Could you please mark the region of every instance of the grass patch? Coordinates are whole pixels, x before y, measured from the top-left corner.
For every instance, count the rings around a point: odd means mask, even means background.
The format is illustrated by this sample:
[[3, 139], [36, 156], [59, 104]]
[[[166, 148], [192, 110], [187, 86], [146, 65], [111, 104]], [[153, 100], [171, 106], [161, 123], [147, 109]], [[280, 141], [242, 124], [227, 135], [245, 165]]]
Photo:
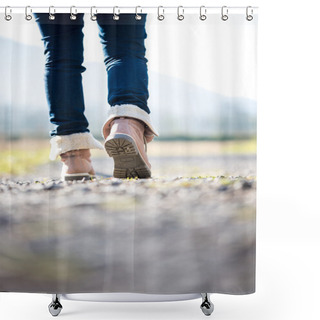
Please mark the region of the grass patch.
[[35, 150], [31, 150], [25, 151], [27, 150], [16, 149], [0, 151], [0, 174], [11, 174], [15, 175], [27, 173], [37, 166], [48, 162], [49, 148], [42, 148]]
[[256, 139], [253, 139], [249, 140], [229, 141], [221, 144], [221, 152], [224, 153], [241, 154], [256, 153], [257, 149], [256, 143]]
[[249, 139], [247, 140], [239, 140], [217, 141], [155, 141], [148, 145], [148, 155], [161, 157], [166, 156], [174, 157], [175, 156], [212, 156], [224, 154], [255, 154], [257, 149], [256, 139]]

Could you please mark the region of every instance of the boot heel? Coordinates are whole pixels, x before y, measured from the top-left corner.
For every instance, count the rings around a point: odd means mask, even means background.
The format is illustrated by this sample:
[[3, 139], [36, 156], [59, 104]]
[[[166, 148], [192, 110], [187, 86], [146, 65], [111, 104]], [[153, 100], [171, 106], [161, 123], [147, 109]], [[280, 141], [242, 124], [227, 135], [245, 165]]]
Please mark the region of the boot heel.
[[66, 181], [81, 180], [90, 180], [96, 178], [94, 175], [91, 175], [87, 173], [78, 173], [76, 174], [64, 174], [61, 178], [62, 181]]
[[105, 148], [109, 156], [112, 157], [120, 155], [137, 155], [139, 152], [134, 141], [130, 136], [123, 134], [117, 134], [111, 139], [106, 141], [105, 144]]
[[110, 139], [105, 142], [105, 148], [109, 156], [113, 158], [114, 162], [114, 170], [113, 174], [115, 178], [151, 178], [151, 171], [146, 164], [141, 156], [134, 140], [130, 136], [123, 134], [116, 134]]

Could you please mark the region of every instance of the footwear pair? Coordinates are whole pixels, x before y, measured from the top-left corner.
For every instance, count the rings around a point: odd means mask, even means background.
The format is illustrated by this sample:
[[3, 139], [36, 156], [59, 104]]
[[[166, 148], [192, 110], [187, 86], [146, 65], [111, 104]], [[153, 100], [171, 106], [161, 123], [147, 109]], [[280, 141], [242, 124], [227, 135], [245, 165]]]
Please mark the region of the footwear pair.
[[[114, 161], [114, 169], [113, 176], [117, 178], [151, 178], [151, 165], [148, 160], [147, 153], [147, 143], [153, 139], [153, 135], [148, 135], [148, 131], [144, 122], [135, 118], [123, 117], [115, 117], [110, 123], [108, 127], [104, 132], [105, 140], [104, 147], [108, 154]], [[95, 172], [92, 166], [90, 149], [80, 149], [76, 150], [71, 150], [59, 155], [63, 164], [61, 176], [62, 180], [75, 180], [90, 179], [95, 177]]]

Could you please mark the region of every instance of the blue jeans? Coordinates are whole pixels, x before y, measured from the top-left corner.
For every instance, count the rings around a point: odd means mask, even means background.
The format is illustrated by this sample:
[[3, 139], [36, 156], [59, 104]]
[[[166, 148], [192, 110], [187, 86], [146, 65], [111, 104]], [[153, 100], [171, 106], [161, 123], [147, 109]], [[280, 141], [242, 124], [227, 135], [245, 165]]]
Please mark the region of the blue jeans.
[[[49, 20], [47, 13], [34, 13], [35, 19], [39, 26], [44, 44], [44, 53], [46, 57], [45, 72], [45, 87], [49, 110], [50, 122], [55, 125], [55, 129], [49, 132], [51, 136], [85, 132], [89, 132], [87, 119], [84, 114], [84, 100], [82, 82], [82, 74], [86, 69], [83, 65], [83, 38], [84, 14], [77, 14], [77, 20], [70, 20], [70, 14], [55, 14], [55, 20]], [[136, 20], [134, 14], [121, 14], [118, 21], [113, 20], [113, 14], [98, 14], [97, 19], [99, 34], [103, 48], [104, 60], [108, 76], [108, 102], [111, 107], [116, 105], [129, 104], [134, 105], [150, 113], [147, 103], [148, 95], [148, 84], [147, 61], [145, 57], [145, 48], [144, 41], [147, 36], [145, 29], [146, 15], [142, 15], [142, 20]]]

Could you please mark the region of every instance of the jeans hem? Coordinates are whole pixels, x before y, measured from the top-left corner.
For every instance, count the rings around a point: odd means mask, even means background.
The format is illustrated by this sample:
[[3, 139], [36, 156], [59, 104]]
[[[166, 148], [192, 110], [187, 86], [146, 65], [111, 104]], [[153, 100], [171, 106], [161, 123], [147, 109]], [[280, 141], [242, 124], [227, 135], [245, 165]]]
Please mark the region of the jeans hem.
[[150, 116], [146, 111], [142, 109], [137, 106], [129, 104], [122, 105], [118, 105], [110, 107], [108, 113], [108, 117], [102, 128], [102, 135], [105, 140], [110, 133], [111, 129], [110, 124], [115, 117], [124, 116], [141, 120], [145, 123], [146, 126], [145, 135], [148, 143], [153, 140], [154, 135], [159, 136], [158, 132], [152, 124]]
[[92, 134], [88, 132], [81, 133], [77, 133], [66, 135], [57, 135], [50, 139], [51, 147], [49, 159], [53, 161], [61, 154], [65, 152], [73, 150], [86, 149], [105, 149], [100, 142], [94, 138]]

